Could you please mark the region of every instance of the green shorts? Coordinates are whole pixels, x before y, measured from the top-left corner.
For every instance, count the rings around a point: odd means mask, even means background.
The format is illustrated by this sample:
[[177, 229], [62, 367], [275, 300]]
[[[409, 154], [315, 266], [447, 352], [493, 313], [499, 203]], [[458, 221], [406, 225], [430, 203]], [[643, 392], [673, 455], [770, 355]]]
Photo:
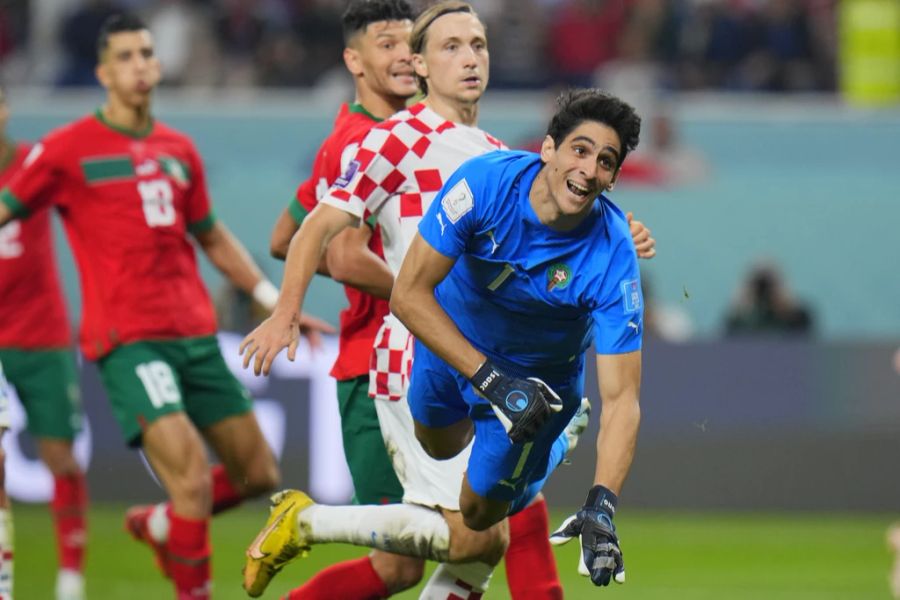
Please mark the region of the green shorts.
[[101, 375], [114, 415], [120, 426], [126, 441], [131, 446], [140, 446], [142, 431], [159, 417], [176, 412], [185, 412], [194, 424], [202, 430], [228, 417], [246, 413], [252, 408], [250, 395], [231, 373], [224, 361], [216, 337], [209, 336], [168, 340], [141, 341], [120, 346], [98, 361]]
[[33, 437], [72, 440], [82, 426], [83, 410], [75, 360], [71, 349], [25, 350], [4, 348], [0, 352], [0, 357], [7, 379], [15, 390], [26, 412], [28, 431]]
[[369, 376], [361, 376], [353, 379], [337, 381], [337, 388], [344, 449], [355, 490], [354, 502], [361, 504], [381, 504], [402, 502], [403, 489], [393, 469], [390, 458], [386, 450], [378, 420], [373, 399], [368, 396]]

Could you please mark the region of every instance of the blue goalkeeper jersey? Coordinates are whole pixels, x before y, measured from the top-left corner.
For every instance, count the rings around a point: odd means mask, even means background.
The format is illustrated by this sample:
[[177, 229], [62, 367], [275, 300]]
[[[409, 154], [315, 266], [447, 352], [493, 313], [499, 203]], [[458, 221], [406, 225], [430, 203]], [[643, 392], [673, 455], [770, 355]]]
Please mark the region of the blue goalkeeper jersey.
[[637, 259], [626, 218], [610, 200], [601, 195], [594, 202], [592, 213], [572, 231], [558, 233], [540, 222], [529, 201], [531, 185], [543, 165], [538, 154], [528, 152], [496, 151], [468, 160], [447, 181], [419, 225], [420, 235], [439, 253], [458, 260], [446, 278], [435, 288], [436, 299], [469, 341], [484, 354], [510, 369], [556, 381], [579, 372], [583, 364], [583, 354], [593, 341], [598, 354], [624, 353], [641, 349], [643, 303]]

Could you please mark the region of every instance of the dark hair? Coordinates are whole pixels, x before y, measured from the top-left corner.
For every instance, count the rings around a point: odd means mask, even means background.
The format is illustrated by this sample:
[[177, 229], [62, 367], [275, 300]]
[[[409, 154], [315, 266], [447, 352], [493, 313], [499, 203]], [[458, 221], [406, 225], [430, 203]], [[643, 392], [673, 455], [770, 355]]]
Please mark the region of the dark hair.
[[109, 37], [114, 34], [125, 32], [135, 32], [149, 29], [144, 21], [135, 15], [126, 13], [127, 14], [114, 14], [107, 18], [102, 24], [98, 34], [97, 43], [97, 48], [98, 58], [107, 49], [109, 42]]
[[412, 7], [406, 0], [351, 0], [342, 16], [342, 31], [345, 45], [349, 43], [350, 39], [359, 32], [364, 31], [367, 26], [373, 23], [384, 21], [394, 21], [413, 20], [414, 14]]
[[596, 88], [583, 88], [564, 91], [557, 98], [558, 110], [551, 120], [546, 133], [552, 138], [557, 148], [568, 135], [584, 121], [597, 121], [610, 127], [616, 131], [622, 144], [618, 167], [622, 165], [628, 153], [636, 148], [639, 142], [641, 122], [633, 107], [613, 95]]
[[[460, 0], [444, 0], [429, 7], [421, 13], [414, 23], [410, 38], [410, 51], [415, 54], [420, 54], [426, 46], [427, 40], [427, 31], [434, 21], [443, 16], [453, 13], [465, 13], [470, 14], [480, 20], [480, 18], [470, 3]], [[417, 74], [415, 76], [422, 93], [427, 94], [427, 82]]]

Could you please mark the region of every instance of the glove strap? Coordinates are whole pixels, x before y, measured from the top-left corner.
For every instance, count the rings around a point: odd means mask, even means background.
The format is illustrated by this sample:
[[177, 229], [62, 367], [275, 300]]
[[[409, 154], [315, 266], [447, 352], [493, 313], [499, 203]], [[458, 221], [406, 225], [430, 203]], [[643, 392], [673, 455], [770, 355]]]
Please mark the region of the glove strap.
[[606, 513], [610, 518], [614, 517], [618, 500], [617, 495], [607, 488], [601, 485], [595, 485], [590, 489], [585, 502], [585, 508], [589, 508]]
[[503, 375], [489, 360], [485, 360], [470, 379], [470, 381], [479, 393], [485, 394], [498, 384]]

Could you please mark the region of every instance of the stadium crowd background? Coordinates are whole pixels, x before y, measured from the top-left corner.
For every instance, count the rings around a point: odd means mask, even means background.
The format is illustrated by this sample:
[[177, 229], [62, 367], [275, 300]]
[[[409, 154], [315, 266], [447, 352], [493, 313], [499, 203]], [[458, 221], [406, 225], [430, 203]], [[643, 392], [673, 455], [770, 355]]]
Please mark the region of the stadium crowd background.
[[[493, 88], [541, 88], [561, 84], [587, 85], [640, 70], [662, 88], [677, 91], [707, 89], [777, 92], [834, 91], [836, 84], [836, 47], [835, 3], [830, 0], [478, 0], [473, 2], [490, 29]], [[321, 85], [336, 77], [343, 78], [339, 21], [344, 2], [337, 0], [30, 0], [0, 4], [0, 62], [6, 84], [36, 83], [69, 86], [94, 85], [95, 33], [105, 17], [118, 9], [136, 10], [145, 16], [156, 35], [167, 74], [164, 85], [303, 87]]]

